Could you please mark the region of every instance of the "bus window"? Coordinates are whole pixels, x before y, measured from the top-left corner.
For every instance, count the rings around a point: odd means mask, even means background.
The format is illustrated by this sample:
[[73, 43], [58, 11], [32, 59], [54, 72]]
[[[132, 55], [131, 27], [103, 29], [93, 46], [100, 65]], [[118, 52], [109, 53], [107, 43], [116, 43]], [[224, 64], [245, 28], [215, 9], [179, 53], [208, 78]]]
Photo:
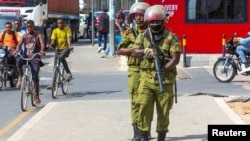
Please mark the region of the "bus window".
[[188, 0], [187, 7], [187, 21], [190, 22], [202, 22], [224, 22], [222, 23], [229, 22], [233, 22], [242, 21], [246, 22], [246, 10], [247, 0]]

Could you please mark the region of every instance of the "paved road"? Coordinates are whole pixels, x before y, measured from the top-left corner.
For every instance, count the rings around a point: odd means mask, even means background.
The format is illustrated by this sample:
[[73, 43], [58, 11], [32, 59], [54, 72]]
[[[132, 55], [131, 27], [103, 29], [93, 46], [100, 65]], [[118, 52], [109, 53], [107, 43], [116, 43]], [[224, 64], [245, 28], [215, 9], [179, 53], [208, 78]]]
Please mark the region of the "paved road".
[[[25, 124], [10, 137], [8, 141], [34, 141], [55, 140], [66, 141], [70, 140], [77, 141], [96, 141], [100, 140], [105, 141], [128, 141], [132, 136], [132, 129], [130, 121], [129, 106], [126, 84], [127, 80], [126, 71], [126, 66], [124, 66], [124, 58], [120, 57], [116, 57], [100, 58], [101, 54], [96, 53], [97, 48], [90, 46], [82, 46], [80, 41], [76, 46], [74, 53], [70, 58], [72, 68], [75, 79], [72, 81], [80, 88], [71, 90], [68, 96], [63, 97], [66, 101], [55, 102], [57, 101], [50, 102]], [[171, 112], [170, 131], [167, 135], [168, 140], [202, 141], [207, 140], [207, 125], [212, 124], [245, 124], [234, 112], [227, 107], [222, 97], [213, 97], [207, 95], [214, 94], [224, 96], [242, 96], [249, 95], [249, 89], [247, 86], [248, 82], [245, 77], [237, 77], [232, 83], [219, 83], [211, 74], [211, 65], [204, 67], [198, 67], [184, 68], [178, 67], [178, 103], [174, 105], [173, 109]], [[45, 71], [51, 71], [51, 58], [44, 59], [48, 64], [42, 69]], [[156, 140], [155, 126], [156, 124], [156, 114], [154, 118], [152, 129], [153, 140]], [[86, 81], [77, 81], [81, 78], [86, 78]], [[85, 98], [78, 99], [74, 99], [78, 96]]]

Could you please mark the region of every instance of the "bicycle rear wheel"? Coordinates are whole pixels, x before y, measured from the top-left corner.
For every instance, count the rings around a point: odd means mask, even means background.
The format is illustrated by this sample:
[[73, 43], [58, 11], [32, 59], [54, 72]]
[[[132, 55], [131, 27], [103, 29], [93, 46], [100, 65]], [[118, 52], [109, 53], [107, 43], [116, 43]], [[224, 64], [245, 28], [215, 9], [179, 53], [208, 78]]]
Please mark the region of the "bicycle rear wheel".
[[58, 68], [55, 68], [53, 74], [52, 85], [51, 86], [52, 94], [52, 98], [55, 99], [56, 99], [57, 94], [58, 90], [58, 86], [60, 78], [59, 77], [59, 73]]
[[64, 69], [62, 69], [62, 71], [63, 81], [61, 85], [63, 94], [66, 95], [68, 90], [69, 82], [70, 81], [66, 80], [66, 73]]
[[25, 74], [22, 79], [21, 92], [21, 107], [22, 111], [26, 111], [27, 105], [27, 101], [29, 94], [29, 80], [27, 76]]

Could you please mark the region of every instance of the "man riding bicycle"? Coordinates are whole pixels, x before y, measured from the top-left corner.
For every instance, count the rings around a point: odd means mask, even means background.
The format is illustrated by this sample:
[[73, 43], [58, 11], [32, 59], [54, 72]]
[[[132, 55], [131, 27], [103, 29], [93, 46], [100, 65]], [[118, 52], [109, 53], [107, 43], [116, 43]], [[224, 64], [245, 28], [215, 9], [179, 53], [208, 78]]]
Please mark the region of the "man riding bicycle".
[[[25, 58], [31, 58], [35, 53], [39, 53], [39, 51], [42, 56], [45, 56], [45, 46], [44, 44], [42, 35], [36, 32], [35, 33], [35, 28], [34, 21], [32, 20], [28, 20], [26, 23], [27, 33], [23, 35], [17, 46], [15, 51], [14, 54], [15, 54], [20, 51], [19, 50], [22, 44], [24, 44], [24, 54]], [[34, 83], [35, 94], [35, 98], [34, 100], [36, 104], [39, 104], [41, 101], [39, 95], [39, 74], [41, 62], [41, 57], [39, 56], [35, 56], [35, 58], [31, 61], [30, 62], [30, 66], [32, 75], [32, 79]], [[19, 76], [19, 78], [17, 84], [17, 88], [20, 88], [21, 86], [21, 79], [23, 75], [23, 71], [22, 66], [27, 62], [20, 57], [19, 59], [18, 57], [16, 64]]]
[[[71, 45], [71, 41], [72, 33], [70, 28], [69, 27], [65, 27], [64, 22], [62, 19], [58, 19], [57, 22], [57, 26], [59, 26], [52, 31], [51, 39], [51, 43], [46, 47], [50, 48], [52, 46], [56, 46], [55, 57], [54, 61], [54, 65], [56, 65], [56, 61], [57, 55], [66, 51], [67, 52], [65, 56], [64, 55], [60, 55], [60, 58], [64, 68], [66, 72], [67, 73], [66, 78], [68, 81], [72, 79], [72, 74], [68, 66], [67, 62], [65, 58], [68, 57], [70, 50], [73, 50], [73, 47]], [[51, 86], [48, 86], [47, 89], [51, 89]]]

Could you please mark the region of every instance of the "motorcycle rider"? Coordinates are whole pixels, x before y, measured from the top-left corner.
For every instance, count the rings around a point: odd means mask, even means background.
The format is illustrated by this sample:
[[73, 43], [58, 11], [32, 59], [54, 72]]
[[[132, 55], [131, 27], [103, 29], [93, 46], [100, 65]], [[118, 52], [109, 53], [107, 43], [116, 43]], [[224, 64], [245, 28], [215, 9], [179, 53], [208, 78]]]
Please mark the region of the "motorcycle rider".
[[[17, 44], [21, 37], [18, 32], [12, 31], [13, 27], [12, 23], [10, 22], [6, 22], [5, 25], [5, 29], [0, 35], [0, 40], [1, 46], [7, 50], [7, 63], [12, 66], [10, 67], [15, 67], [15, 65], [16, 59], [14, 58], [13, 51], [15, 51]], [[10, 74], [12, 78], [17, 78], [17, 76], [14, 70], [14, 74], [12, 73], [10, 73]], [[11, 87], [15, 87], [14, 81], [10, 81], [10, 85]], [[13, 69], [16, 70], [16, 68]]]
[[243, 69], [239, 72], [241, 74], [247, 72], [249, 72], [250, 70], [250, 65], [246, 58], [245, 54], [246, 52], [250, 53], [250, 36], [245, 38], [239, 37], [234, 37], [233, 42], [237, 44], [236, 52], [238, 53], [240, 58], [242, 62], [241, 68]]
[[[6, 22], [5, 26], [5, 30], [0, 34], [0, 42], [2, 47], [6, 47], [9, 52], [13, 52], [16, 48], [16, 46], [18, 43], [18, 42], [21, 38], [21, 37], [18, 32], [14, 31], [12, 31], [13, 26], [11, 22]], [[13, 55], [12, 57], [14, 58]]]
[[[21, 38], [22, 36], [22, 35], [26, 34], [26, 30], [24, 29], [22, 29], [22, 21], [18, 19], [14, 20], [14, 29], [12, 29], [20, 35]], [[24, 52], [24, 45], [22, 45], [22, 47], [20, 49], [20, 53], [23, 54]]]

